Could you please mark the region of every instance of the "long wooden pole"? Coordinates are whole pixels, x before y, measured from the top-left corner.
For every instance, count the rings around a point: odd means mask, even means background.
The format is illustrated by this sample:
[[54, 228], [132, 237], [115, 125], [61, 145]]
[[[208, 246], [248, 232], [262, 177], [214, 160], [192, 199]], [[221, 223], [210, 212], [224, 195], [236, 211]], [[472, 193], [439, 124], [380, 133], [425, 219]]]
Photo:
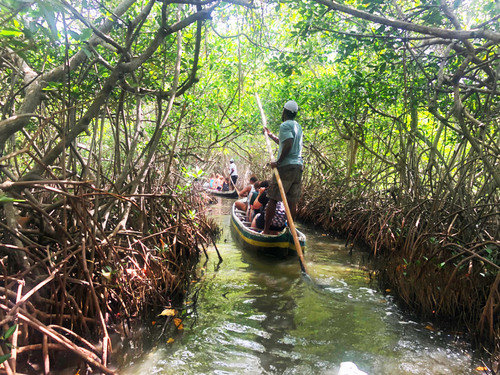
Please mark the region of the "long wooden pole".
[[236, 186], [231, 177], [231, 176], [230, 174], [229, 178], [231, 182], [231, 184], [234, 188], [236, 191], [238, 195], [238, 198], [240, 194], [239, 191]]
[[[291, 213], [286, 197], [286, 194], [277, 168], [272, 168], [275, 175], [280, 192], [283, 204], [284, 205], [290, 231], [293, 237], [295, 247], [297, 251], [299, 258], [300, 265], [302, 272], [307, 273], [303, 253]], [[259, 96], [255, 93], [256, 100], [260, 111], [264, 132], [267, 128], [267, 120], [262, 107]], [[267, 148], [270, 156], [271, 162], [274, 162], [274, 158], [269, 138], [267, 132], [265, 136]]]

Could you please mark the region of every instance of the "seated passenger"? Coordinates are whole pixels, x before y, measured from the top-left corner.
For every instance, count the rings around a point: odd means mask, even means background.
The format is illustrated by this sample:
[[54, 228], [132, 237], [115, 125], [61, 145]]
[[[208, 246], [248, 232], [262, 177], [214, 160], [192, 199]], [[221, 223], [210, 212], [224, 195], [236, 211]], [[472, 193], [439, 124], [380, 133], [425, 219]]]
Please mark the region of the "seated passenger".
[[222, 185], [222, 191], [229, 191], [229, 179], [227, 176], [224, 180], [224, 181]]
[[217, 175], [213, 174], [212, 175], [210, 178], [209, 186], [211, 189], [215, 189], [216, 180], [216, 176]]
[[255, 197], [251, 206], [251, 210], [256, 214], [260, 213], [263, 207], [264, 207], [268, 200], [266, 191], [269, 186], [269, 180], [264, 180], [258, 184], [258, 188], [256, 190], [257, 195]]
[[[257, 213], [252, 221], [251, 228], [263, 230], [265, 222], [265, 207], [269, 200], [267, 196], [267, 189], [269, 185], [268, 181], [263, 181], [261, 185], [258, 196], [254, 202], [252, 206], [254, 210], [256, 209], [260, 211]], [[281, 231], [285, 228], [286, 224], [286, 215], [285, 208], [282, 202], [278, 202], [276, 208], [275, 214], [272, 219], [270, 228], [271, 232], [277, 232]], [[262, 187], [263, 184], [267, 186]], [[263, 183], [267, 182], [267, 184]]]
[[215, 188], [216, 190], [221, 191], [224, 180], [222, 176], [223, 175], [217, 174], [217, 176], [215, 182]]
[[249, 180], [249, 184], [246, 187], [239, 191], [239, 196], [242, 197], [246, 197], [254, 190], [253, 188], [256, 181], [257, 183], [257, 177], [253, 175], [252, 175]]
[[246, 209], [246, 213], [247, 221], [251, 222], [252, 221], [254, 216], [255, 216], [254, 210], [252, 207], [254, 203], [258, 196], [260, 187], [261, 187], [261, 182], [257, 181], [254, 184], [254, 188], [252, 192], [249, 195], [247, 199]]
[[240, 191], [239, 194], [240, 197], [247, 197], [247, 199], [247, 201], [239, 201], [235, 202], [235, 207], [238, 209], [243, 211], [247, 211], [248, 207], [248, 206], [247, 202], [248, 200], [248, 196], [254, 191], [255, 191], [254, 185], [257, 181], [257, 179], [255, 176], [251, 176], [250, 179], [250, 184]]

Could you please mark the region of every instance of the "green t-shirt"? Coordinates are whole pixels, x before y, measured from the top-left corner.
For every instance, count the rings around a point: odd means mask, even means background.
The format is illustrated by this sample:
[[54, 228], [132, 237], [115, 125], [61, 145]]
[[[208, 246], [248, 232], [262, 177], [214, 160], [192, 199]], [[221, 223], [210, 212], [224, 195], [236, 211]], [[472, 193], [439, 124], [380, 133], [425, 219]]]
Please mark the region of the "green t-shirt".
[[291, 149], [289, 153], [285, 158], [280, 164], [280, 166], [289, 165], [303, 165], [302, 152], [303, 139], [303, 135], [301, 127], [297, 121], [291, 120], [287, 120], [280, 125], [279, 136], [279, 143], [278, 158], [279, 160], [282, 150], [282, 145], [285, 140], [292, 138], [293, 140], [293, 144]]
[[255, 191], [252, 192], [250, 196], [249, 202], [249, 206], [251, 206], [253, 204], [259, 193], [256, 189]]

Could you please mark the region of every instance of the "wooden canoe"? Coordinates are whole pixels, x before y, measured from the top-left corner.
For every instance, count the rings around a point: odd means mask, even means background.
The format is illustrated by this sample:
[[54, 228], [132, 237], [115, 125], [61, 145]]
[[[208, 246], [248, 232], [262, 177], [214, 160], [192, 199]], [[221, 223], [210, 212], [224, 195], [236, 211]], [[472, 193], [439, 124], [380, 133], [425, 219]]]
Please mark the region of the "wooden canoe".
[[238, 197], [238, 193], [235, 189], [227, 191], [223, 191], [214, 189], [206, 188], [205, 191], [210, 194], [217, 196], [228, 198], [236, 198]]
[[[235, 238], [244, 249], [264, 254], [270, 256], [280, 257], [280, 258], [297, 255], [294, 243], [293, 237], [288, 227], [281, 232], [277, 234], [264, 235], [255, 230], [250, 228], [250, 223], [245, 220], [245, 212], [237, 209], [233, 203], [231, 211], [231, 229]], [[304, 234], [297, 230], [301, 247], [305, 247], [306, 239]]]

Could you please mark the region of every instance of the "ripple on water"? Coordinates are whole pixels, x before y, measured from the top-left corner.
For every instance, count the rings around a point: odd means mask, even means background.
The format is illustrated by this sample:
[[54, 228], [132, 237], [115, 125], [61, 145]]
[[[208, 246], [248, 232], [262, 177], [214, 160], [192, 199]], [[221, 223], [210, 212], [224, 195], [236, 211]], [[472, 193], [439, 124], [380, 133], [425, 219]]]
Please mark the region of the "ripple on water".
[[232, 322], [225, 322], [221, 328], [223, 330], [230, 332], [245, 334], [250, 334], [254, 336], [266, 338], [270, 338], [270, 334], [266, 331], [249, 326]]
[[[215, 366], [216, 364], [218, 367], [217, 371], [221, 371], [220, 373], [235, 374], [237, 373], [254, 374], [263, 374], [259, 357], [247, 352], [234, 350], [228, 350], [224, 358], [213, 362]], [[214, 371], [214, 373], [219, 373], [219, 372]]]
[[248, 319], [258, 321], [263, 321], [267, 319], [267, 315], [263, 314], [258, 314], [260, 315], [252, 315], [248, 316]]

